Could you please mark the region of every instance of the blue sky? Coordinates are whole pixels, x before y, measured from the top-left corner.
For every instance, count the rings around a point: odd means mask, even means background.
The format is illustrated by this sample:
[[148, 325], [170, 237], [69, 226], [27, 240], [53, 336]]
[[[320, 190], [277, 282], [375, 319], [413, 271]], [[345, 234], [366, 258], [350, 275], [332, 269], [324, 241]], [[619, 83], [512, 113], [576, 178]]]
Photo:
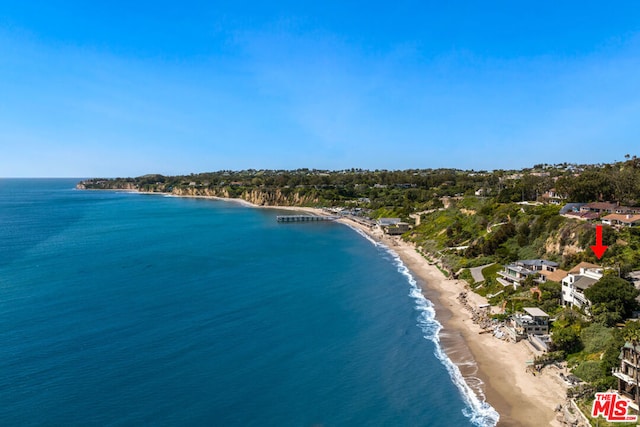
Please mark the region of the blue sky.
[[3, 1], [0, 5], [0, 176], [135, 176], [148, 173], [183, 174], [223, 169], [267, 168], [382, 169], [449, 167], [468, 169], [520, 168], [539, 163], [597, 163], [623, 159], [625, 153], [640, 155], [640, 1], [620, 1], [607, 7], [601, 2], [504, 1], [428, 2], [199, 2], [187, 0], [180, 2], [33, 2]]

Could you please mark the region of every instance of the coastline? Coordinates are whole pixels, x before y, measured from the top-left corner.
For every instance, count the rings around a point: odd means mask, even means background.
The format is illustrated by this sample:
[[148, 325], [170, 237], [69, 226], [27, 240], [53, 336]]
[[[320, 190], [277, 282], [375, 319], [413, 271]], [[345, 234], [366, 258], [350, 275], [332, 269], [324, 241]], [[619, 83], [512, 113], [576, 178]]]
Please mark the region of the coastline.
[[[348, 226], [357, 229], [395, 252], [418, 281], [423, 293], [433, 304], [436, 311], [436, 319], [442, 326], [439, 336], [442, 347], [446, 354], [459, 369], [466, 382], [479, 398], [490, 404], [500, 415], [499, 426], [563, 426], [556, 418], [555, 406], [565, 403], [566, 387], [559, 378], [557, 368], [549, 367], [534, 375], [526, 370], [526, 362], [533, 359], [533, 353], [524, 341], [514, 344], [497, 339], [490, 334], [481, 334], [482, 328], [473, 322], [471, 314], [458, 299], [458, 295], [466, 290], [466, 282], [447, 278], [433, 265], [417, 252], [412, 245], [396, 238], [368, 229], [357, 222], [345, 218], [338, 221]], [[470, 291], [466, 294], [470, 304], [475, 307], [486, 303], [486, 299]]]
[[[482, 329], [472, 321], [472, 315], [458, 299], [458, 295], [466, 290], [466, 281], [447, 279], [440, 270], [416, 251], [413, 246], [397, 237], [385, 235], [378, 229], [374, 230], [346, 216], [336, 221], [359, 231], [375, 241], [381, 243], [397, 254], [416, 280], [423, 294], [434, 305], [437, 321], [443, 326], [439, 333], [440, 344], [445, 354], [458, 368], [466, 383], [481, 401], [485, 401], [501, 415], [497, 426], [563, 426], [556, 418], [555, 406], [565, 403], [566, 388], [558, 376], [559, 371], [554, 367], [547, 367], [535, 375], [526, 370], [526, 362], [533, 359], [533, 353], [524, 341], [514, 344], [499, 340], [490, 334], [481, 334]], [[207, 196], [173, 195], [169, 193], [143, 192], [131, 190], [127, 192], [177, 197], [200, 198], [239, 203], [247, 207], [272, 209], [307, 213], [313, 215], [329, 215], [322, 208], [283, 206], [259, 206], [242, 199]], [[470, 291], [466, 295], [470, 304], [475, 307], [486, 303], [486, 299]]]
[[[440, 343], [447, 357], [457, 366], [466, 382], [480, 400], [489, 403], [500, 415], [498, 426], [563, 426], [556, 418], [555, 408], [566, 401], [566, 387], [559, 378], [555, 367], [547, 367], [535, 375], [526, 370], [526, 362], [533, 359], [534, 355], [524, 340], [515, 344], [496, 339], [490, 334], [479, 334], [482, 330], [479, 325], [473, 323], [471, 314], [458, 299], [458, 295], [466, 290], [466, 281], [447, 279], [443, 273], [417, 252], [413, 246], [397, 237], [392, 237], [372, 230], [362, 224], [347, 217], [336, 221], [342, 224], [359, 230], [375, 241], [383, 244], [396, 253], [417, 281], [425, 297], [432, 302], [436, 311], [436, 320], [443, 326], [439, 333]], [[228, 199], [217, 197], [208, 197], [220, 200], [238, 202], [250, 207], [304, 212], [314, 215], [328, 215], [321, 208], [279, 206], [258, 206], [240, 199]], [[470, 304], [475, 307], [488, 302], [484, 297], [470, 291], [466, 294]]]

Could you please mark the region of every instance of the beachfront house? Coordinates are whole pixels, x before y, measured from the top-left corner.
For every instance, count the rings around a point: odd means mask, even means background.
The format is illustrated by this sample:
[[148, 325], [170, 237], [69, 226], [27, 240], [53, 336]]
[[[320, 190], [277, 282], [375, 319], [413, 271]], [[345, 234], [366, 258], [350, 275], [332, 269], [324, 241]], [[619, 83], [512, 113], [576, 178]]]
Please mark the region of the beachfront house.
[[517, 314], [512, 317], [512, 325], [518, 334], [523, 336], [534, 335], [547, 335], [549, 332], [549, 315], [539, 308], [535, 307], [523, 307], [524, 314]]
[[403, 222], [399, 222], [396, 224], [387, 226], [384, 228], [386, 233], [389, 235], [401, 235], [407, 232], [410, 228], [408, 223]]
[[587, 311], [591, 303], [584, 295], [584, 290], [594, 285], [599, 279], [603, 277], [603, 269], [599, 266], [587, 263], [581, 263], [569, 272], [569, 274], [561, 281], [562, 289], [562, 305], [568, 307], [575, 307]]
[[640, 378], [640, 345], [626, 342], [623, 347], [619, 356], [620, 362], [620, 367], [613, 370], [613, 376], [618, 379], [618, 394], [630, 400], [630, 407], [638, 411], [637, 403], [638, 397], [638, 382]]
[[513, 341], [517, 342], [523, 339], [528, 339], [531, 344], [537, 349], [541, 351], [548, 351], [551, 340], [549, 334], [549, 315], [538, 307], [525, 307], [523, 309], [524, 313], [518, 313], [511, 317], [506, 329], [508, 334]]
[[395, 225], [401, 222], [401, 218], [379, 218], [377, 222], [379, 226], [383, 227], [393, 225]]
[[405, 233], [409, 231], [410, 227], [408, 223], [404, 222], [399, 218], [379, 218], [377, 222], [378, 224], [385, 233], [389, 235], [400, 235]]
[[515, 290], [524, 283], [528, 276], [532, 276], [534, 281], [541, 284], [547, 280], [555, 280], [564, 273], [561, 269], [558, 274], [552, 274], [558, 272], [558, 263], [546, 260], [538, 259], [532, 260], [520, 260], [514, 263], [506, 265], [501, 272], [499, 270], [497, 281], [504, 286], [513, 286]]

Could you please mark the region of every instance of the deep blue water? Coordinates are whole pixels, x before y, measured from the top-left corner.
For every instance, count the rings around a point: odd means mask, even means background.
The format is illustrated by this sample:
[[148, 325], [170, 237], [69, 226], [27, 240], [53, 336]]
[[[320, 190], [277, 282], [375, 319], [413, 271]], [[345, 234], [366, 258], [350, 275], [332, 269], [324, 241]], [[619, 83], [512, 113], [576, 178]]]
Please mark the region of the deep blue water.
[[76, 180], [1, 180], [0, 192], [0, 425], [159, 425], [272, 426], [458, 426], [487, 424], [491, 411], [464, 393], [448, 360], [443, 358], [434, 338], [439, 326], [433, 319], [433, 309], [421, 295], [409, 273], [390, 252], [336, 223], [277, 224], [277, 211], [248, 208], [235, 203], [111, 192], [74, 191]]

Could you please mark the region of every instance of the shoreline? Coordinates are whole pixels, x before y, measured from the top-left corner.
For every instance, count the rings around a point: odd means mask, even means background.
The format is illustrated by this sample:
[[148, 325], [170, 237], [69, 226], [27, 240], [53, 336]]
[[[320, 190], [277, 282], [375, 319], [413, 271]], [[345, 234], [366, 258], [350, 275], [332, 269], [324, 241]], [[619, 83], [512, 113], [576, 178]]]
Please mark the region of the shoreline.
[[[558, 377], [559, 369], [548, 366], [535, 376], [526, 370], [526, 361], [533, 359], [533, 353], [524, 341], [514, 344], [494, 338], [491, 333], [481, 334], [481, 327], [474, 323], [470, 312], [458, 299], [459, 294], [468, 290], [467, 282], [445, 278], [443, 273], [417, 252], [413, 246], [397, 237], [385, 235], [379, 229], [373, 230], [346, 216], [335, 221], [354, 229], [359, 230], [371, 239], [384, 245], [396, 254], [415, 278], [422, 293], [433, 305], [436, 312], [436, 319], [442, 326], [438, 335], [442, 351], [459, 370], [466, 383], [480, 401], [488, 403], [500, 414], [498, 426], [533, 426], [546, 425], [559, 427], [563, 425], [556, 417], [555, 407], [559, 404], [566, 404], [566, 387]], [[299, 212], [315, 215], [329, 215], [322, 208], [283, 206], [262, 206], [253, 204], [243, 199], [207, 196], [176, 195], [169, 193], [143, 192], [132, 190], [106, 190], [186, 198], [197, 198], [239, 203], [247, 207]], [[487, 303], [486, 299], [469, 290], [466, 295], [472, 307]]]
[[[418, 282], [425, 297], [432, 302], [436, 311], [436, 320], [443, 326], [439, 333], [440, 344], [447, 357], [457, 366], [468, 385], [481, 401], [486, 401], [501, 415], [497, 426], [563, 426], [557, 419], [555, 409], [558, 404], [564, 404], [566, 399], [566, 388], [558, 377], [559, 369], [548, 366], [535, 376], [526, 370], [526, 361], [533, 359], [533, 353], [524, 341], [514, 344], [500, 340], [487, 333], [481, 335], [482, 328], [473, 322], [471, 314], [458, 299], [459, 294], [468, 290], [467, 282], [446, 278], [441, 271], [416, 251], [414, 247], [398, 238], [372, 231], [355, 221], [345, 218], [338, 221], [352, 228], [356, 228], [396, 253]], [[469, 302], [474, 307], [486, 303], [486, 299], [469, 290], [466, 295]]]

